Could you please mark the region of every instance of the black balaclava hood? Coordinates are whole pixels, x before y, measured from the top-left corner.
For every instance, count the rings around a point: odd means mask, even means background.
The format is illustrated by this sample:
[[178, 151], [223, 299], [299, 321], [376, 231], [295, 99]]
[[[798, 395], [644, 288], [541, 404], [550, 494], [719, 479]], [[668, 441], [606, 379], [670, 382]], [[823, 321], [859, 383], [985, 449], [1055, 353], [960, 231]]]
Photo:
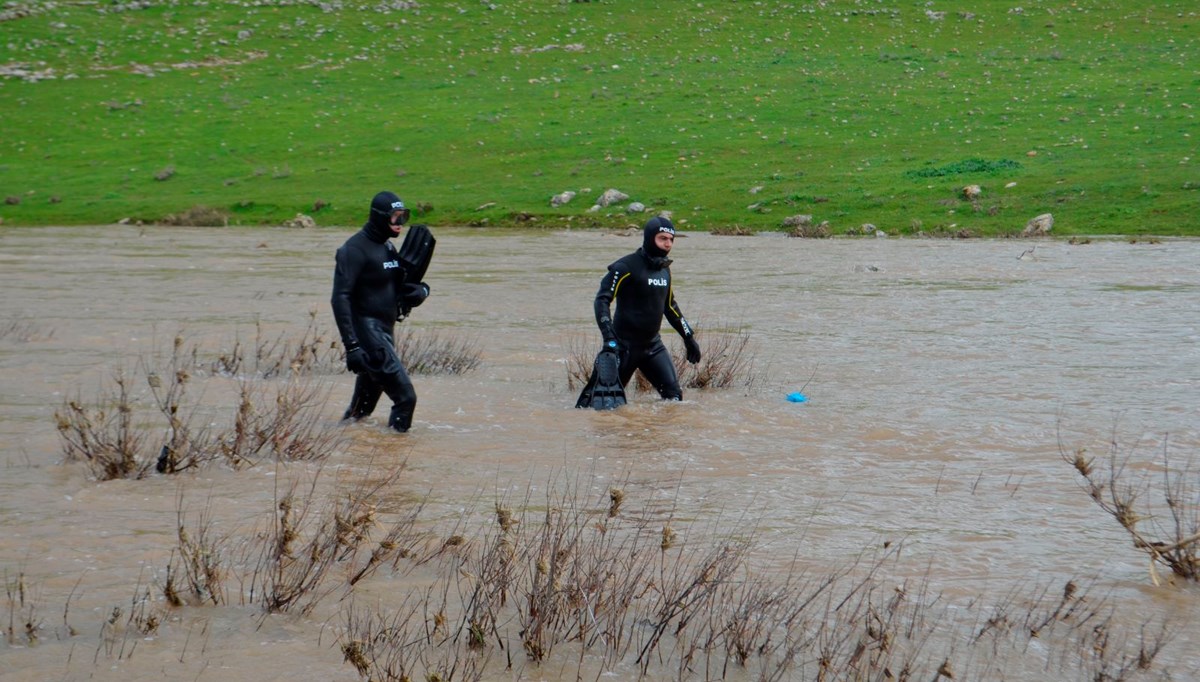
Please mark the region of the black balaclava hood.
[[643, 251], [648, 257], [661, 259], [665, 258], [669, 255], [655, 244], [655, 238], [658, 233], [663, 232], [675, 235], [675, 228], [669, 219], [661, 216], [656, 216], [648, 221], [644, 226]]
[[390, 223], [392, 211], [406, 208], [403, 202], [395, 193], [388, 191], [382, 191], [375, 195], [372, 201], [368, 221], [364, 228], [370, 238], [381, 243], [394, 236]]

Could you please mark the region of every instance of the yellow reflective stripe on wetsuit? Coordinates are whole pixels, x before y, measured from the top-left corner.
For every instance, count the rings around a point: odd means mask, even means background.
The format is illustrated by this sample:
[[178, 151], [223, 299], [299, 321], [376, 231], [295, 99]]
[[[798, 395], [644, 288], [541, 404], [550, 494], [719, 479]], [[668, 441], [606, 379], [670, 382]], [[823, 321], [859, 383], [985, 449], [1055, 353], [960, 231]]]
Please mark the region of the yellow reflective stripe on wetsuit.
[[616, 279], [612, 287], [612, 296], [615, 301], [617, 293], [622, 282], [632, 273], [628, 272]]

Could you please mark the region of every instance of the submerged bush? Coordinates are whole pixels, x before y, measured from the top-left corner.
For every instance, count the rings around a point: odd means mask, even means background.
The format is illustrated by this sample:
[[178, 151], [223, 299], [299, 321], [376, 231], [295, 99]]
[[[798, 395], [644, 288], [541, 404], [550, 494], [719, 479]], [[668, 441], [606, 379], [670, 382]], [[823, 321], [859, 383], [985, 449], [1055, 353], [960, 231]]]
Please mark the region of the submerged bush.
[[1114, 519], [1129, 535], [1134, 548], [1149, 556], [1151, 579], [1156, 585], [1161, 583], [1156, 567], [1165, 567], [1176, 577], [1192, 582], [1200, 581], [1200, 509], [1195, 502], [1200, 496], [1200, 485], [1197, 481], [1195, 463], [1190, 457], [1180, 466], [1168, 453], [1167, 442], [1164, 437], [1160, 470], [1151, 474], [1147, 468], [1135, 464], [1133, 450], [1123, 451], [1115, 436], [1110, 440], [1108, 453], [1098, 457], [1090, 456], [1084, 447], [1070, 451], [1060, 447], [1060, 455], [1079, 475], [1085, 491], [1095, 504]]

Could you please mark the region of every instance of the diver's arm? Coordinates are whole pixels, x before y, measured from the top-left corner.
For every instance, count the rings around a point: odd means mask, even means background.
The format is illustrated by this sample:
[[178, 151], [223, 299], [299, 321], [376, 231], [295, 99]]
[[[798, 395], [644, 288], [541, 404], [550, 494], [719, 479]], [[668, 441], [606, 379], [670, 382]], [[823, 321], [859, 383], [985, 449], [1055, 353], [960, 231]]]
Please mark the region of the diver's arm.
[[331, 302], [335, 321], [345, 349], [356, 348], [359, 344], [354, 327], [351, 301], [354, 285], [362, 269], [362, 255], [356, 250], [347, 245], [338, 249], [335, 257], [336, 263], [334, 274]]
[[669, 324], [679, 333], [681, 337], [687, 338], [693, 336], [694, 332], [692, 328], [682, 313], [674, 296], [673, 287], [669, 287], [664, 313]]
[[695, 337], [694, 330], [684, 317], [673, 295], [673, 288], [669, 287], [665, 311], [665, 316], [671, 325], [682, 337], [686, 351], [686, 358], [689, 363], [694, 364], [698, 363], [702, 357], [702, 351]]
[[623, 274], [619, 268], [611, 266], [602, 280], [597, 294], [594, 301], [594, 311], [597, 324], [606, 343], [617, 339], [611, 315], [611, 305], [616, 295], [617, 290], [621, 282]]

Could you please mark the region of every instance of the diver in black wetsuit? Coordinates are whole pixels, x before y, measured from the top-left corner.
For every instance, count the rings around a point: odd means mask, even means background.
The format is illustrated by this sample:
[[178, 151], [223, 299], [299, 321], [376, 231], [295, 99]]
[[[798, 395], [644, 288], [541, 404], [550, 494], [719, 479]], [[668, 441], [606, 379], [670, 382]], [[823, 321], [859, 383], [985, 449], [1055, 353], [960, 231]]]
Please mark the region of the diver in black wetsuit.
[[[617, 349], [620, 357], [619, 374], [621, 385], [625, 387], [636, 370], [640, 370], [665, 400], [681, 400], [682, 395], [674, 365], [659, 333], [664, 315], [669, 323], [683, 338], [688, 362], [695, 364], [701, 360], [701, 351], [693, 330], [681, 313], [672, 291], [669, 254], [674, 242], [675, 228], [666, 217], [655, 217], [645, 223], [642, 248], [609, 265], [594, 301], [595, 316], [606, 346]], [[610, 305], [616, 301], [616, 314], [610, 317]]]
[[385, 190], [373, 198], [367, 223], [337, 250], [331, 302], [335, 319], [346, 353], [346, 369], [357, 374], [353, 397], [343, 419], [359, 420], [371, 414], [383, 392], [394, 401], [387, 425], [399, 432], [405, 432], [410, 428], [417, 399], [412, 383], [396, 352], [394, 338], [394, 328], [398, 315], [398, 307], [417, 307], [429, 295], [429, 287], [423, 283], [405, 283], [405, 274], [396, 250], [390, 239], [399, 235], [411, 214], [398, 196]]

